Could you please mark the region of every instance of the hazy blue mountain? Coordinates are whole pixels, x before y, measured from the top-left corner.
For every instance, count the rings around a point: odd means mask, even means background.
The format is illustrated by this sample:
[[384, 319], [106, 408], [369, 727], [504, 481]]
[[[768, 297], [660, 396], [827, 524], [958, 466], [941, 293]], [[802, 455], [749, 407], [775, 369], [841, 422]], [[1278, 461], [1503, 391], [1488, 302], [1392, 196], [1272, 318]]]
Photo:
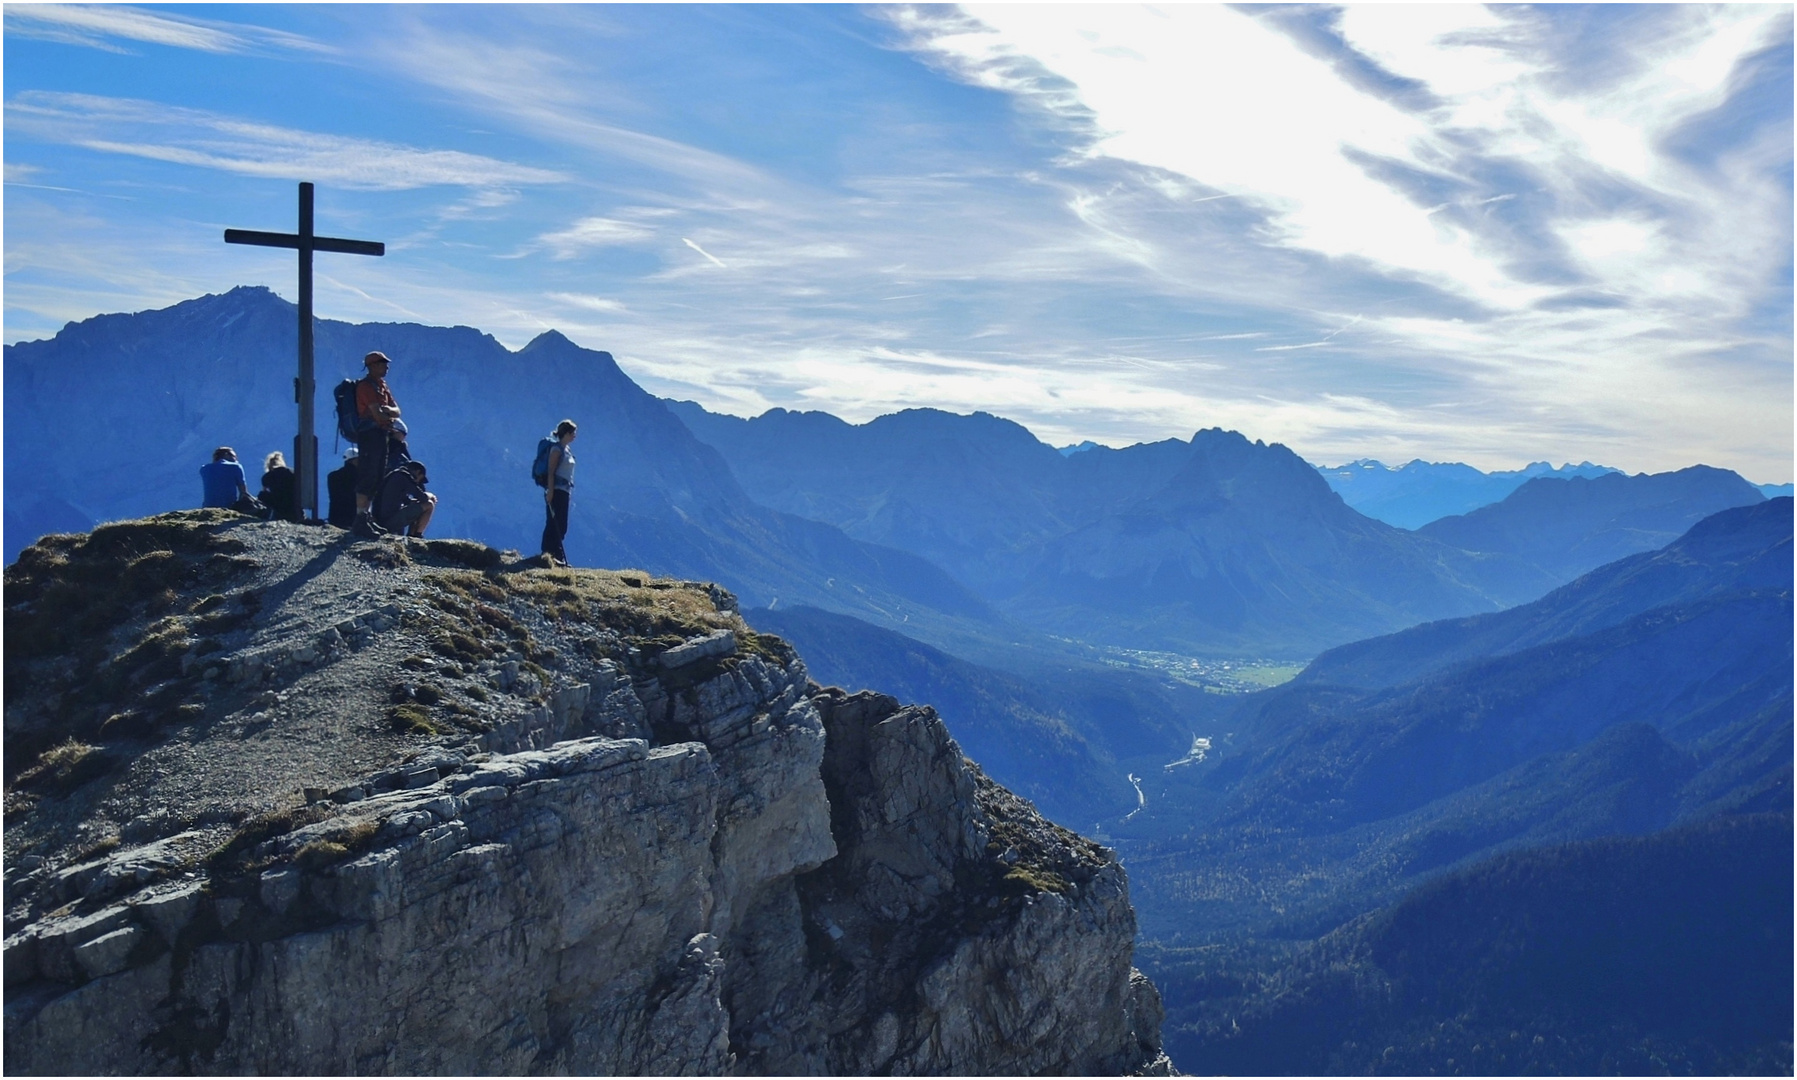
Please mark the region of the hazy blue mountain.
[[1505, 655], [1524, 648], [1600, 630], [1661, 606], [1690, 603], [1738, 590], [1788, 587], [1792, 575], [1792, 504], [1788, 497], [1719, 512], [1695, 525], [1686, 534], [1660, 550], [1633, 555], [1600, 568], [1534, 602], [1496, 614], [1424, 624], [1387, 636], [1357, 642], [1320, 654], [1296, 679], [1298, 684], [1315, 683], [1371, 688], [1398, 685], [1453, 664]]
[[1394, 468], [1373, 459], [1361, 459], [1341, 465], [1316, 467], [1333, 490], [1358, 512], [1401, 528], [1414, 529], [1441, 517], [1462, 514], [1501, 500], [1528, 480], [1538, 477], [1566, 478], [1600, 476], [1617, 470], [1587, 462], [1555, 468], [1546, 462], [1534, 462], [1522, 469], [1487, 473], [1461, 463], [1432, 463], [1418, 459]]
[[776, 508], [830, 523], [859, 539], [911, 551], [941, 566], [997, 608], [1051, 633], [1128, 647], [1215, 654], [1305, 656], [1323, 647], [1436, 617], [1490, 610], [1541, 595], [1554, 581], [1514, 557], [1468, 555], [1355, 513], [1291, 451], [1212, 428], [1190, 439], [1061, 454], [1009, 420], [913, 409], [854, 426], [827, 414], [775, 410], [751, 420], [713, 414], [688, 401], [671, 406], [699, 437], [719, 449], [751, 497]]
[[[1669, 551], [1608, 566], [1528, 608], [1429, 627], [1318, 658], [1325, 671], [1250, 697], [1217, 724], [1208, 761], [1144, 778], [1149, 807], [1123, 831], [1145, 933], [1159, 937], [1201, 925], [1216, 932], [1283, 920], [1297, 933], [1319, 933], [1432, 873], [1512, 847], [1658, 829], [1710, 815], [1790, 808], [1792, 748], [1792, 504], [1779, 500], [1707, 518]], [[1424, 658], [1413, 665], [1396, 660], [1409, 648]]]
[[1061, 633], [1128, 646], [1245, 655], [1299, 656], [1387, 628], [1455, 614], [1492, 610], [1539, 595], [1547, 585], [1542, 576], [1514, 559], [1474, 557], [1363, 516], [1345, 505], [1309, 465], [1283, 446], [1251, 442], [1239, 434], [1209, 428], [1190, 440], [1117, 450], [1098, 448], [1063, 459], [1071, 487], [1086, 494], [1101, 515], [1037, 547], [1016, 590], [993, 598], [1005, 611]]
[[1768, 499], [1793, 496], [1794, 486], [1791, 482], [1782, 484], [1765, 484], [1755, 485], [1760, 492]]
[[1646, 836], [1604, 838], [1500, 855], [1432, 882], [1311, 946], [1285, 949], [1148, 947], [1137, 954], [1170, 1005], [1163, 1037], [1178, 1064], [1194, 1074], [1789, 1075], [1791, 1069], [1793, 834], [1788, 804], [1782, 813], [1718, 818]]
[[827, 413], [772, 410], [752, 420], [709, 413], [692, 402], [674, 402], [671, 407], [700, 439], [720, 449], [746, 491], [764, 505], [831, 524], [861, 540], [901, 548], [933, 561], [976, 590], [1016, 575], [1017, 553], [1065, 530], [1061, 493], [1057, 486], [1062, 457], [1019, 425], [984, 413], [962, 416], [931, 409], [907, 410], [853, 426]]
[[[767, 509], [748, 498], [718, 453], [624, 374], [606, 353], [581, 348], [551, 330], [515, 353], [474, 329], [319, 321], [316, 330], [321, 468], [335, 467], [330, 386], [362, 371], [361, 356], [378, 347], [395, 361], [389, 379], [411, 429], [412, 453], [430, 467], [431, 487], [442, 499], [432, 531], [534, 552], [543, 524], [541, 492], [527, 478], [537, 440], [564, 415], [579, 421], [577, 485], [567, 549], [579, 564], [627, 567], [723, 583], [750, 605], [785, 600], [860, 612], [874, 619], [985, 619], [985, 606], [937, 568], [912, 554], [854, 540], [826, 524]], [[70, 325], [52, 339], [5, 347], [6, 558], [46, 531], [199, 504], [199, 470], [217, 444], [234, 445], [254, 487], [266, 451], [292, 452], [292, 382], [297, 320], [293, 306], [264, 288], [241, 288], [151, 312], [101, 316]]]
[[1669, 473], [1627, 475], [1616, 472], [1593, 478], [1556, 479], [1543, 477], [1530, 480], [1500, 502], [1462, 515], [1443, 518], [1417, 529], [1419, 534], [1465, 550], [1518, 557], [1565, 581], [1618, 558], [1664, 546], [1701, 519], [1720, 510], [1764, 501], [1764, 495], [1734, 472], [1700, 465]]

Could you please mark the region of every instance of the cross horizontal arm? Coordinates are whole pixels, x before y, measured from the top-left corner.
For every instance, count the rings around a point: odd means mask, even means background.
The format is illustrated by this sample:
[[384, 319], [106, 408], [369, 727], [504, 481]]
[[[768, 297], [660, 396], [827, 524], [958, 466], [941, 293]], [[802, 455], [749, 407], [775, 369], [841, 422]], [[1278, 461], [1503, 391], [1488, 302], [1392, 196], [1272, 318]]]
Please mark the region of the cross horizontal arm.
[[[251, 230], [227, 229], [224, 235], [225, 243], [296, 249], [300, 246], [300, 238], [297, 234], [276, 233]], [[314, 250], [375, 256], [384, 256], [384, 243], [319, 236], [312, 239], [311, 245]]]
[[315, 237], [313, 243], [314, 250], [375, 256], [384, 256], [385, 247], [384, 243], [358, 240], [327, 237]]

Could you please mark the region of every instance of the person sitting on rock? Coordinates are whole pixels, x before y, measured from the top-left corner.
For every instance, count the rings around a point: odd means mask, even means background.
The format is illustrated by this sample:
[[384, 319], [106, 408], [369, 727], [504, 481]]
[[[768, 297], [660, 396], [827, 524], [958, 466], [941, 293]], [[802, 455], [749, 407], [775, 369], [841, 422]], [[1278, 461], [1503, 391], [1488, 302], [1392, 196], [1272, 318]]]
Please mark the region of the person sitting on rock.
[[356, 449], [352, 447], [346, 451], [344, 465], [327, 474], [328, 509], [327, 516], [328, 523], [339, 528], [348, 529], [355, 523], [355, 511], [357, 474]]
[[391, 532], [405, 531], [410, 536], [422, 538], [437, 504], [437, 496], [425, 490], [427, 475], [424, 464], [414, 459], [389, 472], [382, 482], [377, 497], [374, 517], [381, 528]]
[[262, 489], [258, 497], [268, 508], [270, 519], [296, 522], [301, 519], [298, 501], [297, 479], [295, 473], [286, 464], [282, 452], [274, 451], [268, 455], [265, 461], [265, 471], [261, 479]]
[[210, 463], [200, 468], [203, 486], [203, 508], [229, 508], [245, 512], [259, 512], [262, 508], [248, 491], [244, 472], [232, 447], [222, 446], [215, 449]]

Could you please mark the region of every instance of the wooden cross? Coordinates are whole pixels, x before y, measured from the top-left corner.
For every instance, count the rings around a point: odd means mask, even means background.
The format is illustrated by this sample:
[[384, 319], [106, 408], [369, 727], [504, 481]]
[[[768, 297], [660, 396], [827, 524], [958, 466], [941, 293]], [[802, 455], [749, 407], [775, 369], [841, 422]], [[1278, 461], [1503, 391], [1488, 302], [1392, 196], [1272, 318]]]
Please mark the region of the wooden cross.
[[298, 315], [299, 319], [298, 374], [295, 384], [299, 428], [294, 449], [297, 494], [301, 512], [318, 519], [317, 480], [317, 441], [314, 431], [314, 380], [312, 254], [316, 250], [383, 257], [384, 243], [314, 236], [313, 183], [299, 183], [299, 228], [296, 234], [227, 229], [223, 238], [229, 243], [297, 249], [299, 268]]

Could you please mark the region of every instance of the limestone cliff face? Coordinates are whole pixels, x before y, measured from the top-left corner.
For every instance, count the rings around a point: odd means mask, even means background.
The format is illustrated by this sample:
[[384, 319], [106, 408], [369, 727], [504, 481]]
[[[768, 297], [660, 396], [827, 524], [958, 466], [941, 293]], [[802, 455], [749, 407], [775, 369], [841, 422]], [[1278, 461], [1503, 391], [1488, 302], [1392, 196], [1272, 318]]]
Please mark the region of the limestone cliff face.
[[[190, 828], [81, 859], [8, 858], [5, 1048], [10, 1073], [532, 1073], [631, 1074], [1121, 1073], [1165, 1070], [1157, 993], [1130, 965], [1134, 922], [1123, 871], [1105, 850], [1047, 822], [967, 761], [932, 709], [816, 686], [791, 652], [746, 649], [728, 628], [586, 664], [477, 732], [434, 739], [404, 761], [242, 824], [203, 860], [189, 855], [206, 817], [189, 814]], [[214, 683], [297, 680], [338, 663], [331, 648], [270, 633], [207, 668]], [[403, 634], [407, 614], [373, 618]], [[346, 658], [358, 641], [353, 630], [335, 648]]]

